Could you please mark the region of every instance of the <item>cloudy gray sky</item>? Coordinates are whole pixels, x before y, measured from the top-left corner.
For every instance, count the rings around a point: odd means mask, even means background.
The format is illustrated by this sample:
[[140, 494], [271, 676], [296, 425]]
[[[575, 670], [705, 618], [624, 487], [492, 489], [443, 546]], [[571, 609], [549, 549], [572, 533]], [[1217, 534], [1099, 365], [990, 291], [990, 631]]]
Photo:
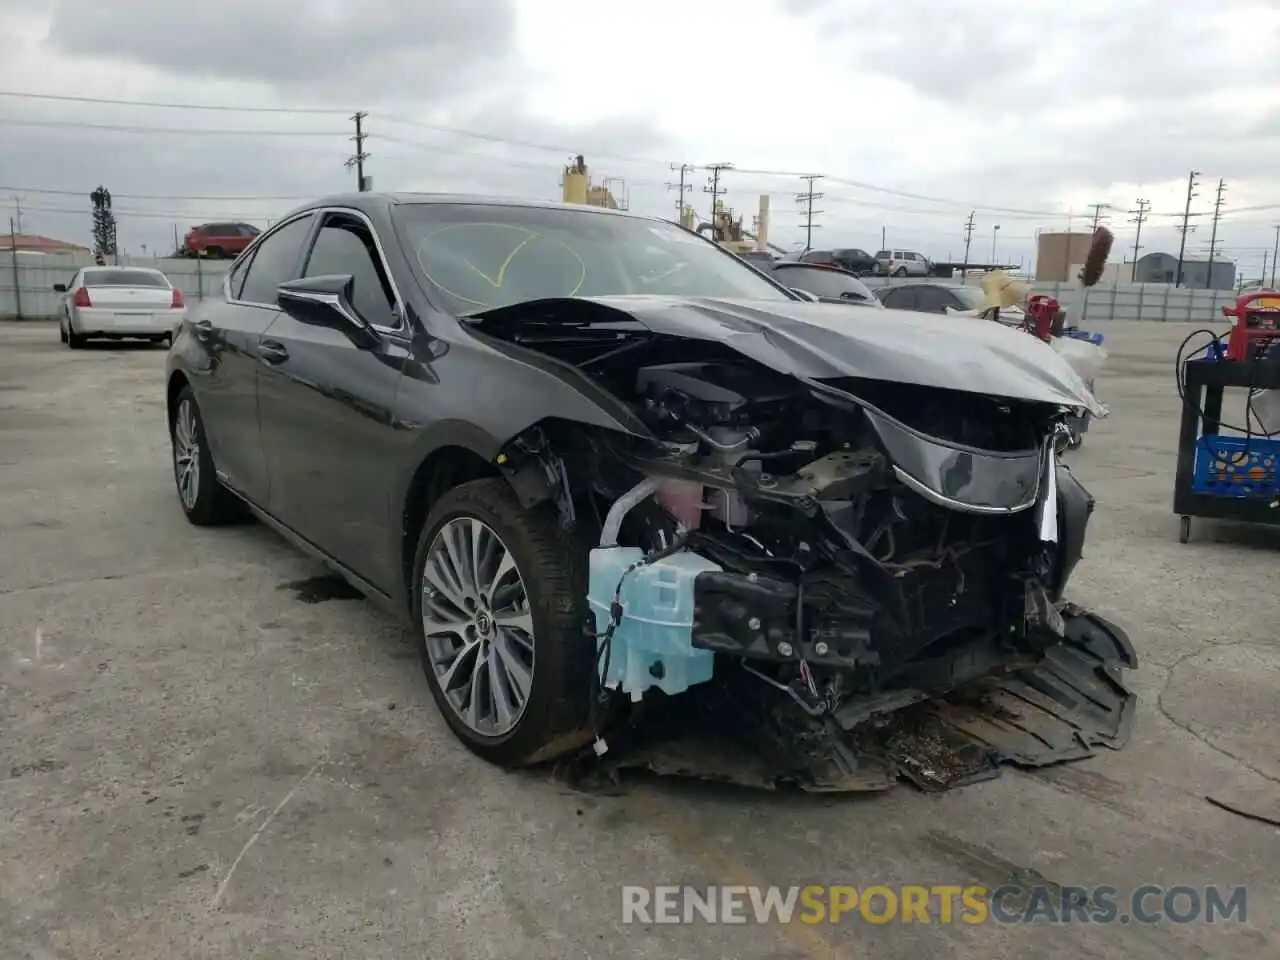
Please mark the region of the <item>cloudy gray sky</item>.
[[[115, 196], [121, 243], [132, 252], [164, 250], [194, 222], [234, 218], [264, 224], [302, 199], [351, 187], [352, 111], [368, 111], [368, 168], [378, 189], [439, 189], [557, 199], [561, 167], [570, 153], [585, 153], [596, 182], [613, 177], [635, 211], [674, 214], [673, 165], [733, 162], [727, 201], [750, 217], [761, 192], [771, 194], [774, 240], [788, 246], [803, 240], [799, 173], [822, 174], [818, 245], [909, 246], [939, 259], [962, 255], [964, 217], [975, 210], [974, 251], [1030, 266], [1036, 231], [1079, 226], [1101, 202], [1123, 249], [1134, 243], [1129, 214], [1139, 196], [1152, 201], [1142, 251], [1176, 250], [1188, 172], [1201, 172], [1187, 249], [1202, 256], [1210, 238], [1209, 214], [1219, 177], [1227, 181], [1219, 251], [1256, 277], [1280, 222], [1280, 14], [1275, 1], [1224, 0], [1201, 6], [1144, 0], [1049, 2], [872, 0], [610, 0], [476, 0], [455, 6], [395, 0], [228, 0], [196, 6], [164, 0], [0, 0], [0, 92], [233, 108], [196, 110], [0, 96], [0, 207], [21, 208], [24, 231], [87, 242], [89, 191], [103, 183]], [[708, 209], [707, 172], [690, 173], [694, 208]]]

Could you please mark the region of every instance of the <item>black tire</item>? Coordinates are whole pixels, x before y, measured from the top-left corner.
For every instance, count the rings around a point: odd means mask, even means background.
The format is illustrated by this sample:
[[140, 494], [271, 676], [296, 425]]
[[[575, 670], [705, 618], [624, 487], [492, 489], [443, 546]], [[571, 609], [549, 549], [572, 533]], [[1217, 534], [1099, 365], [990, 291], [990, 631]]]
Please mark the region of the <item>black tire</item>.
[[904, 267], [899, 267], [893, 272], [893, 276], [899, 277], [903, 277], [907, 276], [907, 269]]
[[87, 339], [85, 336], [75, 333], [68, 325], [67, 344], [70, 349], [83, 349]]
[[[554, 510], [545, 504], [527, 511], [504, 479], [495, 478], [467, 482], [445, 493], [431, 510], [418, 539], [410, 585], [413, 619], [417, 630], [423, 669], [436, 704], [455, 735], [473, 752], [487, 761], [506, 767], [529, 766], [569, 754], [590, 741], [589, 707], [595, 658], [593, 644], [583, 631], [586, 614], [586, 550], [560, 530]], [[433, 670], [423, 627], [423, 569], [434, 538], [447, 522], [461, 518], [477, 519], [489, 527], [505, 544], [524, 582], [533, 622], [533, 677], [523, 714], [509, 732], [489, 737], [470, 728], [448, 701]]]
[[60, 322], [59, 331], [59, 338], [61, 343], [66, 344], [68, 343], [68, 339], [66, 330]]
[[224, 252], [222, 248], [218, 246], [211, 246], [206, 248], [205, 253], [208, 259], [224, 259]]
[[[170, 421], [170, 434], [173, 457], [174, 477], [180, 504], [188, 521], [197, 526], [218, 526], [239, 522], [246, 518], [247, 510], [243, 502], [217, 480], [214, 464], [210, 453], [199, 407], [189, 386], [184, 386], [178, 395]], [[178, 424], [188, 404], [193, 415], [198, 467], [193, 499], [189, 502], [183, 497], [183, 486], [179, 460]]]

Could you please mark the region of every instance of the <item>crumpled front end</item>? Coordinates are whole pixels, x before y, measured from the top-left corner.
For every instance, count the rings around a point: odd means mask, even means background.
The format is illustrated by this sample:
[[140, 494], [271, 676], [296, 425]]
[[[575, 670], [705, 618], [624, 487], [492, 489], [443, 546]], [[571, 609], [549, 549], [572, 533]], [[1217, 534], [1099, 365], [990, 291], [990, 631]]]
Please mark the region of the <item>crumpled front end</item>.
[[1004, 761], [1035, 766], [1088, 755], [1098, 746], [1118, 747], [1126, 741], [1134, 700], [1119, 680], [1120, 669], [1137, 665], [1128, 638], [1114, 625], [1065, 601], [1064, 587], [1081, 554], [1093, 500], [1058, 457], [1072, 409], [1058, 404], [859, 377], [808, 378], [777, 372], [711, 342], [657, 338], [628, 350], [572, 351], [577, 365], [634, 407], [649, 437], [551, 423], [513, 444], [502, 460], [511, 477], [554, 477], [562, 516], [589, 540], [588, 629], [596, 649], [595, 746], [585, 757], [596, 774], [629, 766], [764, 785], [792, 783], [809, 790], [876, 790], [906, 778], [930, 790], [993, 775]]

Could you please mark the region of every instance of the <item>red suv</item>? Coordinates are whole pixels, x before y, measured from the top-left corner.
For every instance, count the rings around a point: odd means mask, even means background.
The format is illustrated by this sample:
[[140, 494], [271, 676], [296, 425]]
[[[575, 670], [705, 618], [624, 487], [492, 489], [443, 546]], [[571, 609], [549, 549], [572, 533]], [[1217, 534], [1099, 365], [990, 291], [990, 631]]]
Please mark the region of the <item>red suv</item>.
[[260, 233], [259, 229], [249, 224], [241, 222], [222, 222], [206, 224], [194, 227], [184, 238], [183, 253], [187, 256], [197, 257], [202, 256], [216, 259], [237, 257]]

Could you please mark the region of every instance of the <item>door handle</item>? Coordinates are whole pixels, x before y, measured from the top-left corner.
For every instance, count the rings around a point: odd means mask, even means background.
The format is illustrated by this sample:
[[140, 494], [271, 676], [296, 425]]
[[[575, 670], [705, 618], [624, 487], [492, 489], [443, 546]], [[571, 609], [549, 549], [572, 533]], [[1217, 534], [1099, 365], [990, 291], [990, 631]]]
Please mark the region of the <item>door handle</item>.
[[260, 356], [264, 363], [271, 365], [276, 365], [285, 362], [288, 358], [289, 354], [285, 347], [277, 341], [264, 341], [260, 343], [258, 350]]

